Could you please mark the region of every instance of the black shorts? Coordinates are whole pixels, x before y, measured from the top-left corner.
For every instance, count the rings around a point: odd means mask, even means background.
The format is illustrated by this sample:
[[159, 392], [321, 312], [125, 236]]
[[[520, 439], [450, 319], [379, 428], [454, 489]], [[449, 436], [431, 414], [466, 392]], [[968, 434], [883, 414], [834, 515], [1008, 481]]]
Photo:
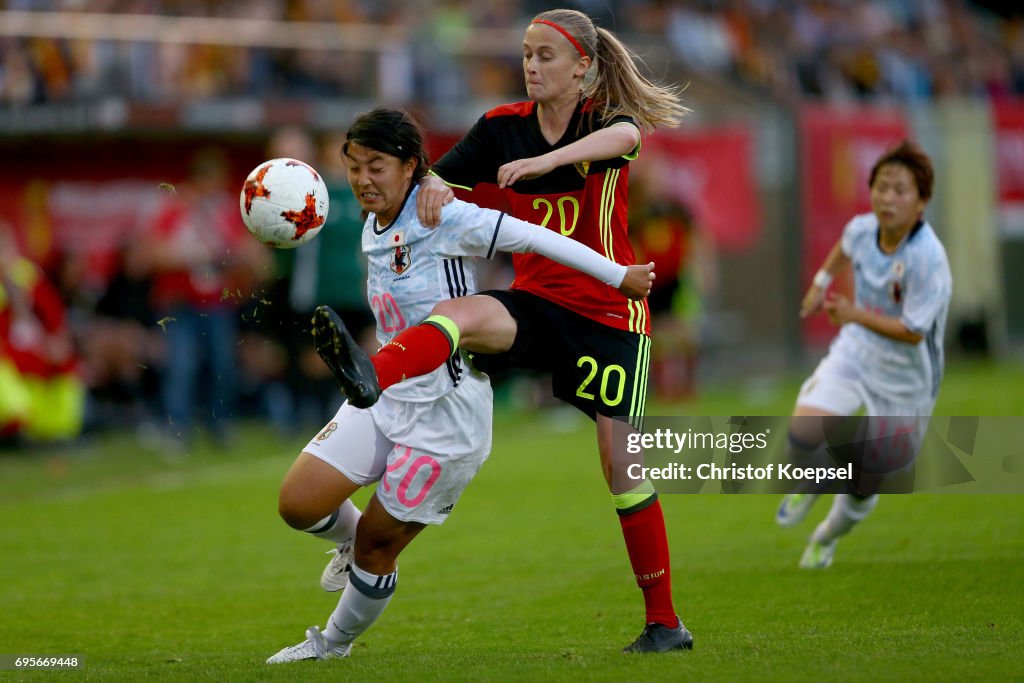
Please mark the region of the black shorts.
[[609, 327], [535, 295], [517, 290], [490, 290], [479, 293], [498, 299], [517, 322], [517, 334], [511, 349], [499, 354], [472, 354], [472, 362], [476, 368], [489, 374], [499, 374], [512, 368], [532, 369], [552, 373], [553, 395], [576, 407], [593, 419], [598, 414], [614, 417], [642, 418], [645, 406], [651, 340], [650, 336]]

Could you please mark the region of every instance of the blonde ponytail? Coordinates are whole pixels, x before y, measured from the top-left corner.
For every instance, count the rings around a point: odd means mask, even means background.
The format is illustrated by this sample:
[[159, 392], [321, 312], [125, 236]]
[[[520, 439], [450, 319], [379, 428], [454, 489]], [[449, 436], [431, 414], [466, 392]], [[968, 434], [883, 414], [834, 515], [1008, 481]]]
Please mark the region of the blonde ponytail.
[[597, 28], [597, 76], [584, 94], [592, 99], [604, 119], [618, 115], [631, 116], [644, 132], [651, 132], [657, 127], [677, 127], [689, 110], [680, 101], [678, 88], [656, 85], [646, 78], [637, 68], [635, 55], [607, 29]]

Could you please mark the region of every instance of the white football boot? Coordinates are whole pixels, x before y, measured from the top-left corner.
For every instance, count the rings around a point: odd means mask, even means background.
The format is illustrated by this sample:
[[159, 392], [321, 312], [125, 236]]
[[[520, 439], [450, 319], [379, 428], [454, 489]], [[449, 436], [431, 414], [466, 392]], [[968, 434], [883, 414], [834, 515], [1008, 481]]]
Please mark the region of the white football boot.
[[808, 544], [803, 553], [799, 563], [799, 567], [805, 569], [827, 569], [832, 563], [838, 539], [834, 539], [829, 542], [819, 542], [812, 539]]
[[336, 592], [344, 590], [348, 586], [354, 544], [350, 542], [337, 547], [327, 552], [333, 556], [322, 573], [320, 580], [321, 587], [327, 592]]
[[785, 528], [793, 527], [801, 522], [805, 517], [819, 496], [816, 494], [789, 494], [784, 496], [775, 516], [775, 520], [778, 525]]
[[312, 626], [306, 630], [306, 639], [295, 645], [286, 647], [266, 660], [266, 664], [276, 664], [307, 660], [323, 660], [348, 657], [352, 648], [352, 644], [342, 645], [332, 645], [320, 631], [318, 626]]

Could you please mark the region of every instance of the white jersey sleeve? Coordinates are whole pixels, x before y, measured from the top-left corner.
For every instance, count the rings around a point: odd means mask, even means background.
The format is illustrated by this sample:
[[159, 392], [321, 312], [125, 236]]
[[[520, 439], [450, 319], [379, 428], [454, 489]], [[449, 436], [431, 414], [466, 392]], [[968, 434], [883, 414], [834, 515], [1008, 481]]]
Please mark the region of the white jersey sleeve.
[[871, 220], [872, 214], [863, 214], [854, 217], [845, 225], [841, 235], [840, 242], [841, 250], [846, 256], [851, 257], [855, 255], [858, 246], [857, 241], [869, 234], [873, 233], [874, 229]]
[[454, 201], [442, 209], [442, 221], [438, 229], [442, 232], [442, 244], [435, 247], [452, 255], [467, 255], [491, 258], [498, 251], [517, 253], [537, 253], [561, 264], [583, 272], [614, 288], [621, 285], [627, 270], [626, 266], [613, 262], [583, 244], [540, 226], [526, 222], [495, 210], [482, 208], [466, 202]]
[[907, 270], [906, 296], [904, 300], [900, 320], [909, 331], [922, 335], [927, 335], [938, 317], [944, 314], [950, 300], [952, 291], [952, 280], [946, 254], [935, 239], [925, 241], [927, 234], [922, 236], [923, 247], [917, 255], [920, 260]]

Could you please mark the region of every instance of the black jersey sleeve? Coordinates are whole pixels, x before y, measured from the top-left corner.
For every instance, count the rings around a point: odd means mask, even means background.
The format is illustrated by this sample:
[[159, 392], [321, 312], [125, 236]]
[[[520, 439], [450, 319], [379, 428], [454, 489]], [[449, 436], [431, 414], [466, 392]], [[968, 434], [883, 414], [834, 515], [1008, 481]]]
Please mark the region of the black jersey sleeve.
[[485, 115], [479, 119], [465, 136], [460, 140], [433, 165], [433, 172], [450, 185], [471, 189], [477, 184], [483, 182], [496, 183], [499, 164], [495, 153], [498, 147], [498, 141], [494, 139], [494, 128]]

